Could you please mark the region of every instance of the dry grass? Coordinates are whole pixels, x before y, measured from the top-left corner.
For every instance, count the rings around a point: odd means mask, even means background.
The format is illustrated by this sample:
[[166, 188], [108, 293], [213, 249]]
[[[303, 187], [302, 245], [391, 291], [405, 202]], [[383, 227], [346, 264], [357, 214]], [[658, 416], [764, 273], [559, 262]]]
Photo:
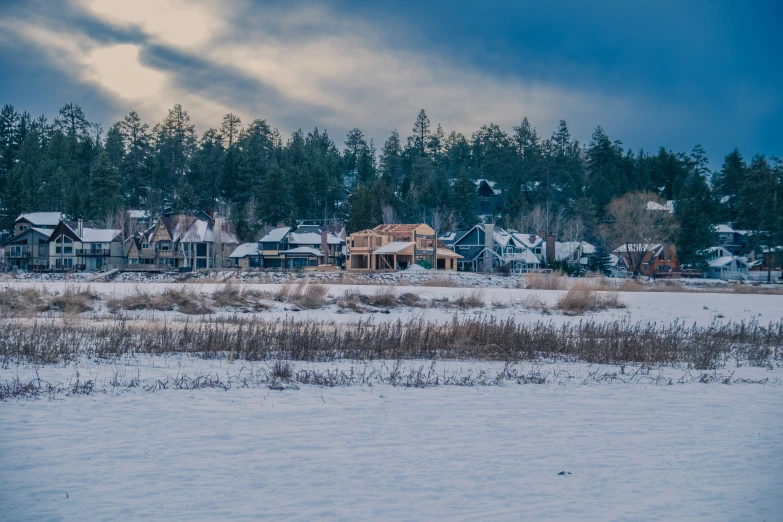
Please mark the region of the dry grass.
[[484, 293], [482, 290], [474, 290], [470, 292], [460, 292], [453, 301], [449, 302], [450, 305], [463, 309], [477, 308], [481, 308], [485, 306]]
[[325, 306], [328, 293], [328, 288], [324, 285], [313, 283], [308, 284], [304, 279], [297, 283], [287, 282], [282, 285], [276, 296], [276, 300], [289, 302], [303, 309], [316, 309]]
[[452, 278], [444, 276], [438, 276], [438, 277], [430, 279], [424, 282], [423, 282], [421, 286], [432, 287], [456, 287], [460, 286], [459, 282]]
[[539, 290], [564, 290], [568, 288], [569, 284], [569, 278], [560, 272], [553, 272], [551, 273], [531, 273], [520, 279], [519, 284], [520, 288]]
[[526, 297], [522, 302], [522, 306], [527, 309], [538, 311], [545, 315], [549, 314], [549, 307], [539, 295], [535, 294], [531, 294]]
[[50, 296], [47, 291], [42, 291], [36, 288], [19, 289], [10, 287], [5, 287], [0, 293], [0, 315], [5, 316], [22, 316], [35, 314], [45, 307]]
[[384, 287], [376, 289], [373, 295], [368, 298], [368, 304], [372, 306], [386, 308], [393, 308], [398, 306], [398, 300], [396, 292], [393, 287]]
[[61, 294], [57, 294], [51, 297], [46, 305], [39, 310], [42, 311], [56, 311], [68, 314], [77, 314], [93, 310], [93, 303], [101, 299], [88, 287], [75, 289], [68, 287]]
[[565, 295], [558, 299], [557, 308], [567, 315], [580, 315], [590, 311], [596, 311], [611, 308], [621, 308], [625, 306], [620, 300], [618, 292], [600, 292], [596, 290], [596, 286], [588, 280], [582, 280], [576, 282]]
[[400, 295], [398, 298], [399, 303], [403, 306], [424, 308], [427, 307], [427, 302], [421, 298], [418, 294], [409, 292]]
[[266, 296], [264, 293], [253, 290], [248, 290], [230, 281], [220, 288], [214, 291], [211, 297], [215, 306], [222, 307], [249, 309], [255, 311], [268, 309], [268, 306], [261, 302]]
[[205, 297], [193, 290], [183, 288], [177, 289], [168, 288], [159, 294], [152, 294], [136, 287], [132, 293], [120, 298], [113, 298], [107, 301], [107, 305], [110, 311], [129, 310], [138, 310], [177, 311], [190, 315], [198, 315], [215, 313], [205, 302]]

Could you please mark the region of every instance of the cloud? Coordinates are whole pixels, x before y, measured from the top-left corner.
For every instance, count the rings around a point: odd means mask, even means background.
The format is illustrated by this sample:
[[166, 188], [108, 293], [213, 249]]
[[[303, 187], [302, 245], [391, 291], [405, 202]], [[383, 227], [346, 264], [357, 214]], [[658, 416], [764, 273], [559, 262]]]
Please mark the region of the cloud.
[[200, 130], [219, 125], [223, 113], [236, 112], [247, 122], [254, 117], [264, 117], [287, 131], [319, 125], [341, 133], [358, 126], [369, 136], [382, 141], [394, 127], [407, 134], [419, 109], [425, 108], [434, 123], [469, 134], [490, 120], [509, 129], [525, 116], [552, 129], [565, 114], [576, 136], [588, 136], [594, 125], [608, 118], [632, 118], [636, 106], [630, 99], [617, 96], [610, 97], [565, 86], [525, 80], [524, 71], [505, 75], [493, 74], [455, 59], [405, 45], [405, 30], [386, 20], [372, 22], [313, 4], [293, 4], [282, 7], [263, 7], [246, 2], [155, 0], [116, 2], [109, 0], [72, 0], [73, 11], [111, 28], [140, 35], [135, 41], [97, 40], [78, 26], [39, 16], [32, 20], [7, 19], [1, 27], [42, 50], [51, 63], [81, 82], [111, 96], [119, 116], [134, 108], [148, 121], [160, 120], [174, 103], [183, 103]]

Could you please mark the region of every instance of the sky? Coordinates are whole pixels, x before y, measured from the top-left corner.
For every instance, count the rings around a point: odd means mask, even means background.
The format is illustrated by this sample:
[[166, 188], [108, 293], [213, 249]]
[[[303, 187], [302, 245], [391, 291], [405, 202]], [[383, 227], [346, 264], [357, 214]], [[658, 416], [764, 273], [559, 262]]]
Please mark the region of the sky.
[[394, 128], [407, 137], [420, 109], [425, 109], [433, 124], [468, 135], [492, 121], [511, 133], [525, 116], [547, 138], [564, 118], [575, 138], [586, 144], [597, 125], [627, 148], [655, 151], [661, 147], [686, 153], [699, 143], [706, 149], [712, 168], [718, 168], [724, 156], [736, 147], [748, 158], [758, 153], [783, 157], [783, 37], [779, 28], [783, 15], [783, 3], [776, 1], [689, 0], [587, 1], [376, 1], [135, 0], [131, 3], [112, 0], [0, 0], [0, 103], [52, 119], [65, 102], [80, 103], [90, 120], [108, 127], [133, 109], [150, 125], [163, 119], [171, 105], [182, 103], [200, 132], [219, 125], [224, 113], [237, 113], [245, 124], [262, 117], [286, 136], [295, 130], [327, 129], [340, 147], [348, 130], [358, 126], [379, 148]]

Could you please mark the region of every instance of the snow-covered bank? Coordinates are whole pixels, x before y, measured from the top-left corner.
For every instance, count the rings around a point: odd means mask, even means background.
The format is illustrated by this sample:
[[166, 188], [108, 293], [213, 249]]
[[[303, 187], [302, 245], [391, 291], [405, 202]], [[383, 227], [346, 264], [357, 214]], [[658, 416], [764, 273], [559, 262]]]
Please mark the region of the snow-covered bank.
[[[585, 316], [565, 316], [553, 311], [544, 311], [530, 306], [531, 299], [552, 310], [565, 291], [551, 290], [524, 290], [509, 288], [487, 288], [479, 291], [485, 306], [480, 309], [457, 311], [453, 308], [433, 307], [424, 309], [404, 307], [390, 309], [388, 314], [375, 314], [375, 320], [382, 321], [421, 317], [431, 321], [451, 321], [455, 314], [466, 315], [488, 314], [501, 319], [512, 318], [519, 322], [554, 321], [559, 324], [579, 321], [586, 317], [596, 321], [616, 321], [672, 323], [677, 320], [689, 324], [708, 325], [714, 322], [758, 321], [763, 324], [773, 323], [783, 319], [783, 295], [731, 294], [727, 293], [645, 292], [619, 292], [619, 299], [625, 307], [589, 313]], [[209, 295], [225, 285], [210, 283], [202, 284], [162, 283], [140, 284], [126, 283], [2, 282], [0, 288], [37, 288], [59, 293], [68, 288], [87, 288], [105, 298], [122, 297], [138, 291], [149, 293], [160, 293], [168, 289], [186, 289]], [[239, 313], [244, 316], [271, 319], [295, 318], [354, 322], [363, 316], [330, 305], [316, 310], [292, 311], [290, 304], [269, 302], [269, 309], [261, 312]], [[464, 288], [446, 287], [398, 286], [394, 288], [398, 295], [408, 292], [416, 294], [425, 300], [454, 299], [471, 291]], [[330, 298], [340, 298], [347, 290], [370, 295], [386, 286], [327, 284]], [[158, 321], [195, 318], [176, 312], [146, 312], [124, 313], [127, 317]], [[281, 285], [267, 284], [243, 284], [241, 288], [274, 294], [280, 290]], [[235, 309], [219, 309], [210, 317], [233, 316], [239, 312]], [[85, 317], [107, 316], [105, 307]]]
[[328, 388], [306, 386], [296, 390], [249, 389], [136, 392], [70, 397], [63, 401], [11, 401], [0, 404], [0, 499], [4, 520], [87, 520], [110, 519], [200, 520], [479, 520], [778, 520], [782, 518], [783, 462], [783, 386], [692, 384], [676, 386], [575, 385], [403, 388], [389, 386]]

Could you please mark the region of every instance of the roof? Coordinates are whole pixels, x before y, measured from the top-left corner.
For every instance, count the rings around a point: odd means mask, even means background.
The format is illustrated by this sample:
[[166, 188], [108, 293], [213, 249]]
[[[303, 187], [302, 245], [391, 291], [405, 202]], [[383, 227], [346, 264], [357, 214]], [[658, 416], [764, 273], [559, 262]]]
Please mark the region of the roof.
[[[290, 234], [289, 244], [300, 244], [321, 245], [321, 234], [314, 232], [294, 232]], [[327, 243], [331, 245], [340, 245], [343, 241], [333, 234], [329, 233], [327, 236]]]
[[437, 251], [437, 257], [442, 258], [451, 258], [462, 259], [463, 257], [462, 255], [458, 254], [451, 250], [442, 248], [438, 248]]
[[729, 264], [733, 261], [736, 260], [738, 264], [747, 265], [747, 263], [744, 259], [734, 256], [723, 256], [715, 259], [709, 262], [709, 266], [714, 268], [721, 267], [725, 266]]
[[556, 260], [570, 259], [579, 249], [581, 245], [582, 254], [589, 255], [595, 253], [596, 249], [594, 246], [586, 242], [570, 241], [572, 242], [555, 242], [555, 256]]
[[733, 228], [726, 224], [721, 224], [714, 226], [714, 228], [715, 232], [720, 233], [735, 233], [735, 231]]
[[394, 254], [411, 247], [415, 246], [415, 242], [410, 242], [394, 241], [377, 249], [372, 252], [375, 254]]
[[647, 210], [665, 211], [670, 213], [674, 212], [674, 200], [669, 200], [664, 204], [660, 204], [656, 202], [652, 201], [648, 201], [646, 206]]
[[488, 187], [492, 190], [495, 195], [497, 195], [501, 194], [501, 190], [495, 189], [496, 183], [497, 182], [486, 180], [488, 179], [478, 179], [474, 182], [477, 188], [481, 186], [484, 183], [486, 183]]
[[128, 217], [132, 219], [145, 219], [150, 217], [150, 215], [149, 211], [143, 210], [128, 210], [127, 213]]
[[31, 230], [35, 231], [44, 235], [48, 237], [50, 237], [53, 231], [53, 229], [43, 229], [35, 227], [31, 227]]
[[261, 238], [260, 242], [279, 242], [291, 231], [291, 227], [279, 227], [272, 230], [263, 237]]
[[612, 251], [615, 253], [640, 252], [657, 252], [663, 246], [660, 244], [624, 244]]
[[202, 220], [196, 220], [184, 233], [181, 238], [182, 242], [198, 243], [213, 242], [215, 241], [215, 237], [214, 228], [209, 226], [209, 222]]
[[121, 234], [121, 230], [115, 229], [107, 229], [83, 228], [80, 237], [82, 242], [105, 243], [111, 243], [117, 236]]
[[239, 246], [230, 254], [229, 258], [244, 258], [244, 257], [257, 255], [259, 254], [258, 243], [252, 242], [254, 243], [245, 243]]
[[45, 226], [55, 226], [64, 218], [61, 212], [33, 212], [31, 213], [24, 213], [20, 214], [15, 221], [18, 221], [23, 219], [34, 225]]
[[416, 224], [386, 224], [377, 226], [372, 230], [379, 233], [389, 234], [396, 238], [405, 237], [411, 237], [414, 231], [422, 227], [431, 228], [427, 225], [422, 223]]
[[308, 247], [298, 247], [281, 252], [281, 254], [290, 255], [310, 255], [318, 257], [323, 257], [323, 253], [319, 250], [314, 248]]
[[514, 240], [518, 242], [523, 246], [530, 248], [535, 248], [539, 246], [545, 240], [535, 234], [512, 233]]

